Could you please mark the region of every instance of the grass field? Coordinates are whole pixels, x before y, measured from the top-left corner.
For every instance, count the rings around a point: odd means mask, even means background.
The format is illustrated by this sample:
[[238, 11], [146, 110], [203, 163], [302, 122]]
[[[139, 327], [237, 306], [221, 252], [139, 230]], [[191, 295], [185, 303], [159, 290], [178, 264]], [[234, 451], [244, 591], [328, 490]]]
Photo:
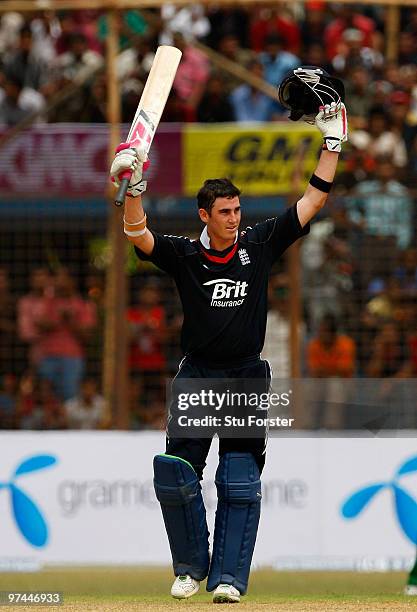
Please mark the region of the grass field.
[[[121, 568], [76, 568], [48, 570], [37, 573], [0, 573], [0, 591], [63, 591], [65, 603], [57, 607], [47, 606], [7, 606], [7, 610], [111, 611], [157, 611], [170, 612], [174, 610], [205, 611], [212, 609], [211, 596], [202, 588], [201, 592], [190, 600], [175, 601], [169, 595], [172, 578], [171, 569]], [[252, 572], [249, 593], [236, 608], [254, 612], [351, 611], [388, 611], [417, 610], [417, 598], [401, 596], [406, 576], [402, 573], [293, 572], [277, 572], [267, 569]]]

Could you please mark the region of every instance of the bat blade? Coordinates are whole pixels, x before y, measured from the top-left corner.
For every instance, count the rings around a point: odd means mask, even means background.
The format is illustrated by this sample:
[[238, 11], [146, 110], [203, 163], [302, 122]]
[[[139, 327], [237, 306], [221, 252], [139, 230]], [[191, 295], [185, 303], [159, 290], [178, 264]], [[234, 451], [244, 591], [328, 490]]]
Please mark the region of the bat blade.
[[[148, 153], [170, 92], [182, 54], [180, 50], [175, 47], [164, 45], [158, 48], [139, 103], [135, 116], [132, 122], [127, 141], [133, 147], [143, 149]], [[123, 206], [132, 172], [128, 171], [123, 174], [115, 201], [116, 206]]]

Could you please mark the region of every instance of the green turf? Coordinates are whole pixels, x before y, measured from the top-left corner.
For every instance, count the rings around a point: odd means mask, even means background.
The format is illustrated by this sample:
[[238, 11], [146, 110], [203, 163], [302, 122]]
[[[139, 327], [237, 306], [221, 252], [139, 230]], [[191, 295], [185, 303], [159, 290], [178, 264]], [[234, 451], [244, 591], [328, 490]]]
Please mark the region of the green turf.
[[[177, 602], [170, 599], [169, 592], [173, 577], [170, 568], [56, 568], [34, 573], [0, 573], [0, 590], [35, 591], [62, 591], [66, 604], [58, 609], [73, 610], [178, 610], [178, 606], [186, 606], [188, 610], [212, 609], [211, 596], [202, 588], [201, 592], [190, 600]], [[300, 572], [281, 572], [266, 569], [252, 572], [248, 597], [240, 607], [261, 610], [289, 610], [295, 612], [299, 610], [400, 610], [417, 609], [417, 598], [406, 598], [401, 594], [406, 578], [404, 573]]]
[[[172, 571], [168, 568], [164, 569], [144, 568], [60, 568], [31, 573], [0, 573], [0, 590], [11, 588], [19, 590], [53, 590], [62, 591], [68, 595], [101, 596], [113, 595], [155, 597], [169, 590], [173, 577]], [[407, 577], [404, 573], [303, 572], [278, 572], [266, 569], [252, 572], [250, 583], [250, 593], [256, 597], [260, 596], [270, 598], [278, 597], [329, 596], [335, 597], [348, 595], [354, 596], [387, 597], [399, 595]]]

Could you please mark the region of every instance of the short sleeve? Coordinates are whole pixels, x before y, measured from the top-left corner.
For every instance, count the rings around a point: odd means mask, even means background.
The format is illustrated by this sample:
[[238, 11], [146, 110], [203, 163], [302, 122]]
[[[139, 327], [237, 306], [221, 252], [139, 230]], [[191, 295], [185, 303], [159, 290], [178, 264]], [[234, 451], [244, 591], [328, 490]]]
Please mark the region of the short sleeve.
[[189, 238], [159, 234], [151, 230], [155, 243], [151, 254], [147, 255], [136, 246], [134, 247], [137, 257], [142, 260], [151, 262], [160, 269], [172, 276], [176, 276], [178, 269], [179, 263], [186, 253], [186, 248], [191, 242]]
[[256, 243], [264, 246], [267, 259], [272, 263], [278, 259], [285, 251], [292, 244], [299, 238], [308, 234], [310, 230], [310, 224], [308, 223], [302, 228], [298, 217], [296, 205], [294, 205], [278, 217], [272, 218], [258, 224], [246, 231], [246, 236], [249, 243]]

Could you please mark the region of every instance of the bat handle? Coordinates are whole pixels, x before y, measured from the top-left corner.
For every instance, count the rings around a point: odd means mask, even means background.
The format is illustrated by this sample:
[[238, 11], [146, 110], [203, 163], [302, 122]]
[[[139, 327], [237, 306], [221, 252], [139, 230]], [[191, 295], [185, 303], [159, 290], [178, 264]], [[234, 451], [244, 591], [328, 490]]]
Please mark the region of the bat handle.
[[124, 172], [121, 178], [119, 187], [115, 198], [114, 203], [118, 207], [124, 205], [126, 195], [128, 188], [132, 172], [128, 171]]

